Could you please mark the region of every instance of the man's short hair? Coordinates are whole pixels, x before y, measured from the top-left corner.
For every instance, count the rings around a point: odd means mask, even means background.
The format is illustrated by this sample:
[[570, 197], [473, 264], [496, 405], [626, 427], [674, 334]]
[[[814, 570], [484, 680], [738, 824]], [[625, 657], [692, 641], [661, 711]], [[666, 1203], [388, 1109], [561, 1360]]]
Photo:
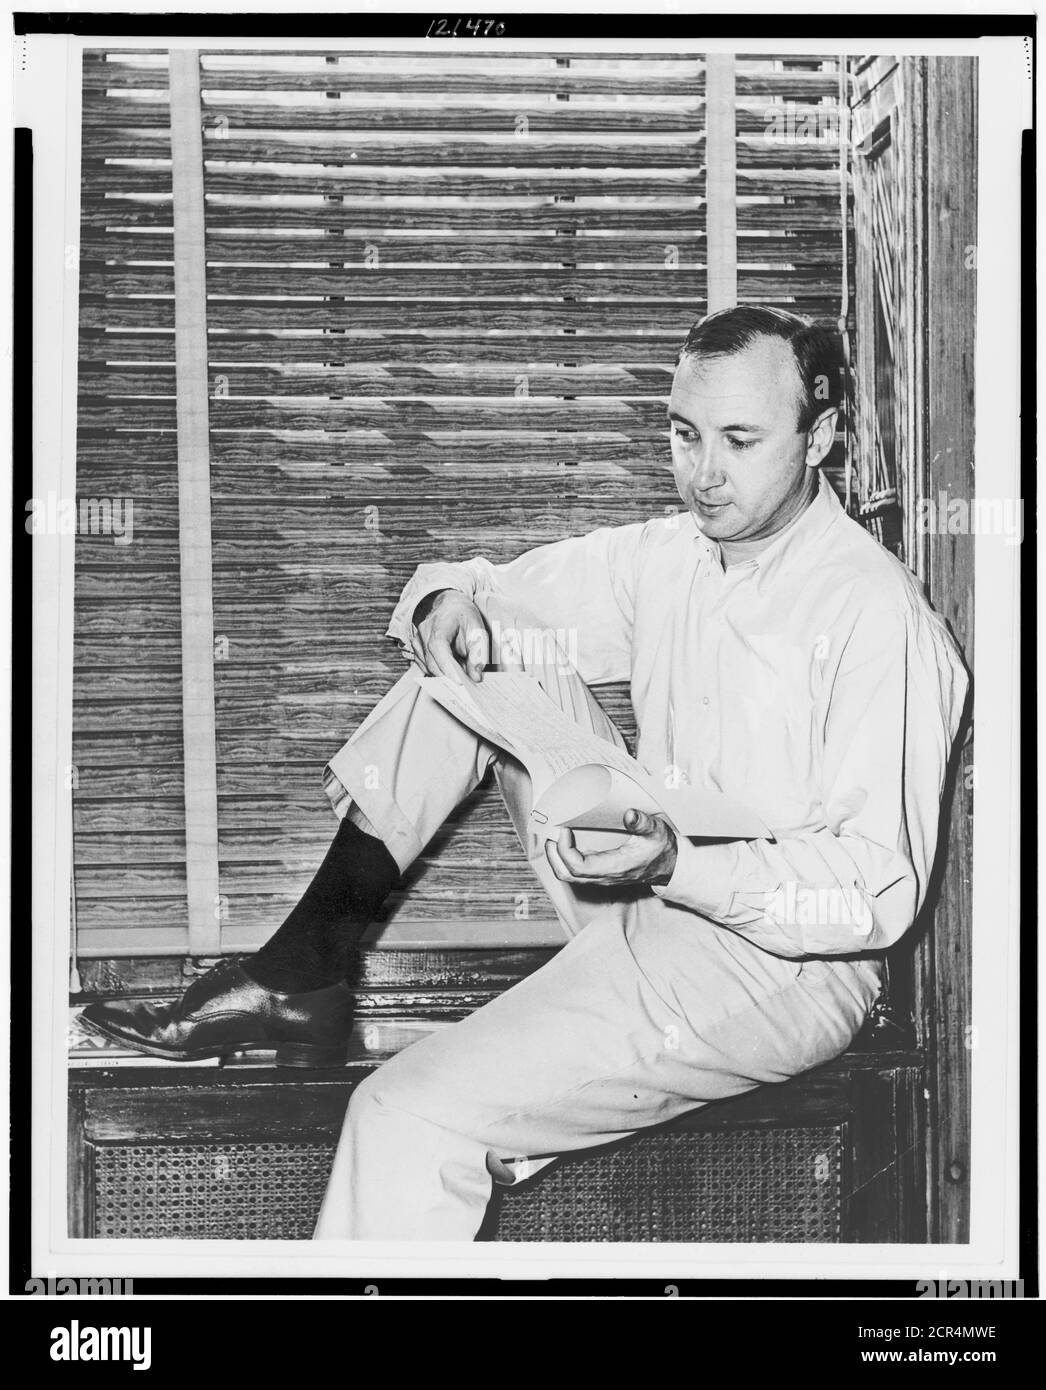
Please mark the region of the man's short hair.
[[824, 410], [841, 406], [843, 361], [840, 343], [836, 334], [797, 314], [760, 305], [738, 305], [707, 315], [691, 328], [677, 358], [677, 364], [687, 357], [715, 358], [733, 355], [744, 350], [760, 337], [775, 337], [790, 343], [803, 390], [799, 405], [797, 429], [805, 432]]

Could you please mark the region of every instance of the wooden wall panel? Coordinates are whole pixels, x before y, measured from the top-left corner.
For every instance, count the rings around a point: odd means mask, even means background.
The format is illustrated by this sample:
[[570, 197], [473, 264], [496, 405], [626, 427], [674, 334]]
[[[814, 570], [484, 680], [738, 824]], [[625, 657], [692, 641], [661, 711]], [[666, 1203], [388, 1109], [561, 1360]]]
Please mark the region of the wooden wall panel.
[[[972, 499], [977, 495], [974, 467], [974, 359], [976, 328], [976, 263], [969, 257], [977, 242], [977, 65], [973, 59], [929, 58], [926, 107], [929, 152], [927, 167], [927, 336], [925, 354], [927, 377], [926, 462], [930, 494]], [[947, 849], [928, 955], [927, 1001], [932, 1007], [932, 1060], [936, 1110], [930, 1166], [933, 1238], [947, 1243], [969, 1240], [971, 1173], [970, 1146], [972, 979], [973, 770], [975, 757], [971, 725], [958, 759], [947, 831]], [[974, 656], [974, 578], [976, 537], [968, 535], [927, 536], [926, 581], [933, 604], [949, 623], [972, 671]]]

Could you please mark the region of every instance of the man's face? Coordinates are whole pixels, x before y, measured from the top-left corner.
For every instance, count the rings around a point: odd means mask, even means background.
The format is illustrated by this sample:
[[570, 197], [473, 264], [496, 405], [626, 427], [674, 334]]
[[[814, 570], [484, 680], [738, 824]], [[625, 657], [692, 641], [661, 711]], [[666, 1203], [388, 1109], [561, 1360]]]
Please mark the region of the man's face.
[[797, 428], [802, 386], [790, 344], [773, 337], [760, 337], [743, 351], [722, 358], [684, 358], [676, 369], [669, 406], [673, 471], [679, 493], [704, 534], [720, 542], [753, 541], [769, 538], [796, 517], [809, 501], [815, 477], [812, 470], [828, 449]]

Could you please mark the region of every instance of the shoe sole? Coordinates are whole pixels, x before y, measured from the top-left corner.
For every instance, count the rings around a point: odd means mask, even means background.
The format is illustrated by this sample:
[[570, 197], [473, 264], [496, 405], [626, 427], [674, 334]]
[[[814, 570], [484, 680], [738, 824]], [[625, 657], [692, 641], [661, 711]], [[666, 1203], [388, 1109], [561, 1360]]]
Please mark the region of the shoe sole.
[[219, 1049], [206, 1049], [195, 1052], [175, 1052], [138, 1039], [134, 1039], [108, 1028], [91, 1019], [81, 1018], [82, 1024], [91, 1031], [130, 1050], [170, 1062], [193, 1062], [217, 1058], [221, 1060], [252, 1050], [275, 1050], [274, 1062], [277, 1067], [293, 1069], [330, 1069], [346, 1066], [348, 1049], [347, 1043], [328, 1046], [296, 1042], [274, 1043], [270, 1040], [241, 1043], [236, 1046]]

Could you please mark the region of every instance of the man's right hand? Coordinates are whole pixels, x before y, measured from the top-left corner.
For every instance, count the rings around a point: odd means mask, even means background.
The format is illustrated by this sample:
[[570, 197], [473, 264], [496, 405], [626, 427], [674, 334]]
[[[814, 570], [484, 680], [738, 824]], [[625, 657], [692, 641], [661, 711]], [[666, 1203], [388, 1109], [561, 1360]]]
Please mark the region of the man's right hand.
[[474, 602], [458, 591], [449, 589], [440, 591], [423, 599], [415, 610], [411, 641], [415, 659], [421, 668], [431, 675], [443, 674], [460, 685], [462, 669], [471, 681], [479, 682], [490, 655], [489, 635], [483, 616]]

